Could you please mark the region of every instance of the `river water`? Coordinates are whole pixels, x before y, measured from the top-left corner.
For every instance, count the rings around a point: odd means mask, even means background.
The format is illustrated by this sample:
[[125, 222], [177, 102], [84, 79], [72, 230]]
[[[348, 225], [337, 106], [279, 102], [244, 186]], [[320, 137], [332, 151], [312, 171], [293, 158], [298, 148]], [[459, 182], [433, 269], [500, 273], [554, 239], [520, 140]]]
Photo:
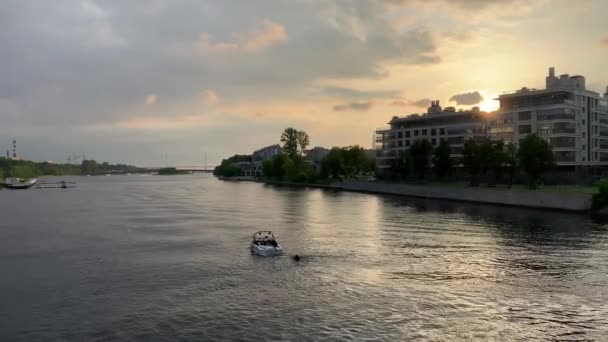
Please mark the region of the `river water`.
[[[580, 215], [309, 189], [276, 187], [254, 183], [220, 182], [208, 175], [166, 177], [162, 176], [73, 177], [77, 188], [0, 192], [1, 217], [0, 229], [0, 341], [68, 340], [73, 341], [130, 340], [242, 340], [354, 340], [387, 341], [410, 340], [608, 340], [608, 228]], [[272, 258], [251, 257], [247, 248], [252, 232], [272, 228], [287, 256]], [[298, 264], [290, 259], [295, 253], [304, 257]]]

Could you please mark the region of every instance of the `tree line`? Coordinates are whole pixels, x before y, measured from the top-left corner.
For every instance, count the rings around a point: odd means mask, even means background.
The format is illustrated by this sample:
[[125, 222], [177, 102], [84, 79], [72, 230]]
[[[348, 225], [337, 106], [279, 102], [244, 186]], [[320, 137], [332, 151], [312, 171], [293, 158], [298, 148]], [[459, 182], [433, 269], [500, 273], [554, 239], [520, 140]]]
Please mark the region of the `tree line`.
[[[375, 170], [375, 163], [360, 146], [336, 147], [331, 149], [318, 165], [306, 158], [306, 150], [310, 143], [310, 138], [307, 132], [290, 127], [283, 131], [279, 139], [282, 144], [282, 153], [262, 162], [263, 177], [268, 180], [309, 183], [328, 182], [339, 179], [350, 178]], [[236, 155], [227, 159], [222, 160], [221, 164], [214, 170], [214, 175], [227, 177], [238, 176], [240, 171], [235, 163], [242, 161], [253, 161], [250, 155]]]
[[511, 187], [518, 171], [524, 172], [528, 176], [529, 187], [535, 189], [544, 174], [555, 166], [554, 158], [549, 142], [535, 134], [531, 134], [521, 141], [518, 149], [514, 144], [501, 141], [495, 141], [485, 138], [479, 140], [469, 139], [465, 141], [462, 151], [462, 157], [458, 158], [451, 157], [451, 148], [447, 140], [442, 139], [436, 149], [427, 139], [416, 140], [408, 150], [399, 154], [390, 167], [391, 177], [402, 178], [414, 178], [420, 180], [427, 178], [428, 170], [432, 169], [438, 179], [444, 180], [453, 174], [456, 168], [460, 168], [468, 174], [470, 186], [479, 186], [481, 179], [485, 179], [488, 186], [495, 186], [499, 182], [506, 179], [506, 183]]
[[113, 165], [106, 162], [102, 163], [98, 163], [93, 160], [84, 160], [80, 165], [76, 164], [65, 164], [45, 162], [37, 162], [25, 160], [17, 160], [0, 157], [0, 180], [7, 177], [30, 178], [46, 175], [52, 176], [97, 174], [101, 173], [116, 172], [136, 172], [142, 169], [133, 166], [120, 164]]

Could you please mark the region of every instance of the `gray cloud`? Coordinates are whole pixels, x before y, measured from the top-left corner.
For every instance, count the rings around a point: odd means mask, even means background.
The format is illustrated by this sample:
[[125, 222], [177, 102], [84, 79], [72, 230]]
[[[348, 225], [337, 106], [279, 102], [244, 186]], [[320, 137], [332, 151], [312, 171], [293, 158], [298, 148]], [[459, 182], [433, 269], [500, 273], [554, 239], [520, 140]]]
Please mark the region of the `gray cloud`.
[[373, 105], [374, 104], [370, 101], [366, 101], [368, 102], [350, 102], [345, 104], [339, 105], [334, 105], [333, 108], [334, 111], [368, 111]]
[[473, 105], [478, 104], [484, 100], [483, 96], [477, 91], [473, 92], [469, 92], [460, 94], [453, 95], [449, 100], [450, 102], [454, 102], [458, 104], [459, 105]]
[[413, 100], [396, 100], [392, 102], [391, 103], [392, 106], [403, 107], [408, 106], [412, 106], [417, 107], [426, 108], [430, 106], [431, 100], [429, 99], [423, 98], [425, 99]]
[[335, 97], [339, 97], [351, 99], [372, 98], [391, 98], [398, 97], [401, 92], [397, 90], [390, 90], [368, 91], [363, 91], [355, 89], [350, 88], [338, 87], [326, 87], [321, 89], [321, 93], [331, 96]]
[[[413, 65], [439, 63], [439, 58], [435, 54], [436, 47], [431, 32], [418, 29], [396, 34], [375, 21], [366, 22], [366, 39], [359, 39], [348, 27], [331, 22], [324, 14], [325, 8], [335, 6], [330, 3], [257, 1], [234, 4], [229, 2], [178, 0], [174, 2], [151, 1], [144, 4], [112, 0], [104, 2], [59, 0], [55, 2], [8, 1], [0, 14], [4, 29], [0, 32], [0, 74], [4, 75], [0, 87], [0, 96], [19, 105], [22, 110], [21, 121], [38, 125], [62, 123], [89, 124], [114, 122], [127, 115], [135, 115], [133, 106], [150, 94], [157, 94], [163, 103], [173, 103], [197, 96], [202, 89], [215, 89], [228, 101], [245, 97], [256, 98], [270, 94], [277, 95], [289, 91], [296, 93], [312, 81], [322, 78], [382, 78], [388, 75], [384, 65], [390, 63]], [[254, 53], [228, 53], [220, 57], [202, 56], [193, 51], [175, 55], [175, 46], [189, 46], [197, 42], [203, 34], [209, 34], [217, 42], [231, 42], [255, 28], [271, 12], [272, 18], [267, 19], [283, 26], [287, 36], [281, 44], [269, 44]], [[336, 11], [337, 21], [347, 21], [356, 10], [342, 3]]]

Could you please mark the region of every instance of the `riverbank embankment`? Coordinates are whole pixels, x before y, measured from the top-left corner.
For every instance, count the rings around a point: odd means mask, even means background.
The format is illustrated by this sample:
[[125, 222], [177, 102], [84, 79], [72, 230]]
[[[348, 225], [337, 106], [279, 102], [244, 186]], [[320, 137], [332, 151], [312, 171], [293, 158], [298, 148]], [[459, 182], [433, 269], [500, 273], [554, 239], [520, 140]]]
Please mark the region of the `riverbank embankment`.
[[403, 196], [430, 199], [436, 199], [519, 207], [578, 212], [586, 212], [591, 210], [592, 204], [592, 195], [587, 193], [546, 191], [538, 190], [516, 189], [477, 188], [467, 187], [460, 188], [447, 185], [428, 185], [408, 184], [374, 181], [375, 182], [351, 180], [329, 184], [316, 184], [267, 181], [241, 178], [240, 181], [254, 181], [273, 185], [310, 187], [345, 191]]

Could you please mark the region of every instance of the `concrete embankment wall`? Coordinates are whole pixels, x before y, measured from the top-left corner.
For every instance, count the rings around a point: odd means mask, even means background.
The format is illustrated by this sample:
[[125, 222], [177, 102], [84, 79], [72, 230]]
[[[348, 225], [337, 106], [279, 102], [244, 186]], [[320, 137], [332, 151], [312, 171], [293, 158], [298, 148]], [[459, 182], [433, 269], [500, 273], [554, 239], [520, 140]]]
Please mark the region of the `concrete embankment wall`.
[[537, 191], [476, 188], [457, 188], [438, 186], [411, 185], [390, 183], [373, 182], [345, 181], [341, 184], [335, 184], [334, 187], [349, 191], [410, 196], [414, 197], [452, 200], [513, 206], [572, 211], [587, 211], [591, 209], [591, 195], [580, 193], [568, 193]]
[[[356, 181], [346, 181], [328, 185], [267, 181], [255, 180], [255, 181], [273, 185], [310, 187], [358, 192], [405, 196], [432, 199], [439, 199], [510, 206], [544, 209], [583, 212], [591, 210], [592, 197], [590, 194], [578, 193], [521, 190], [481, 188], [456, 188], [447, 186], [425, 185], [413, 185], [393, 183]], [[233, 178], [230, 180], [247, 180], [251, 181], [254, 179], [239, 179]]]

